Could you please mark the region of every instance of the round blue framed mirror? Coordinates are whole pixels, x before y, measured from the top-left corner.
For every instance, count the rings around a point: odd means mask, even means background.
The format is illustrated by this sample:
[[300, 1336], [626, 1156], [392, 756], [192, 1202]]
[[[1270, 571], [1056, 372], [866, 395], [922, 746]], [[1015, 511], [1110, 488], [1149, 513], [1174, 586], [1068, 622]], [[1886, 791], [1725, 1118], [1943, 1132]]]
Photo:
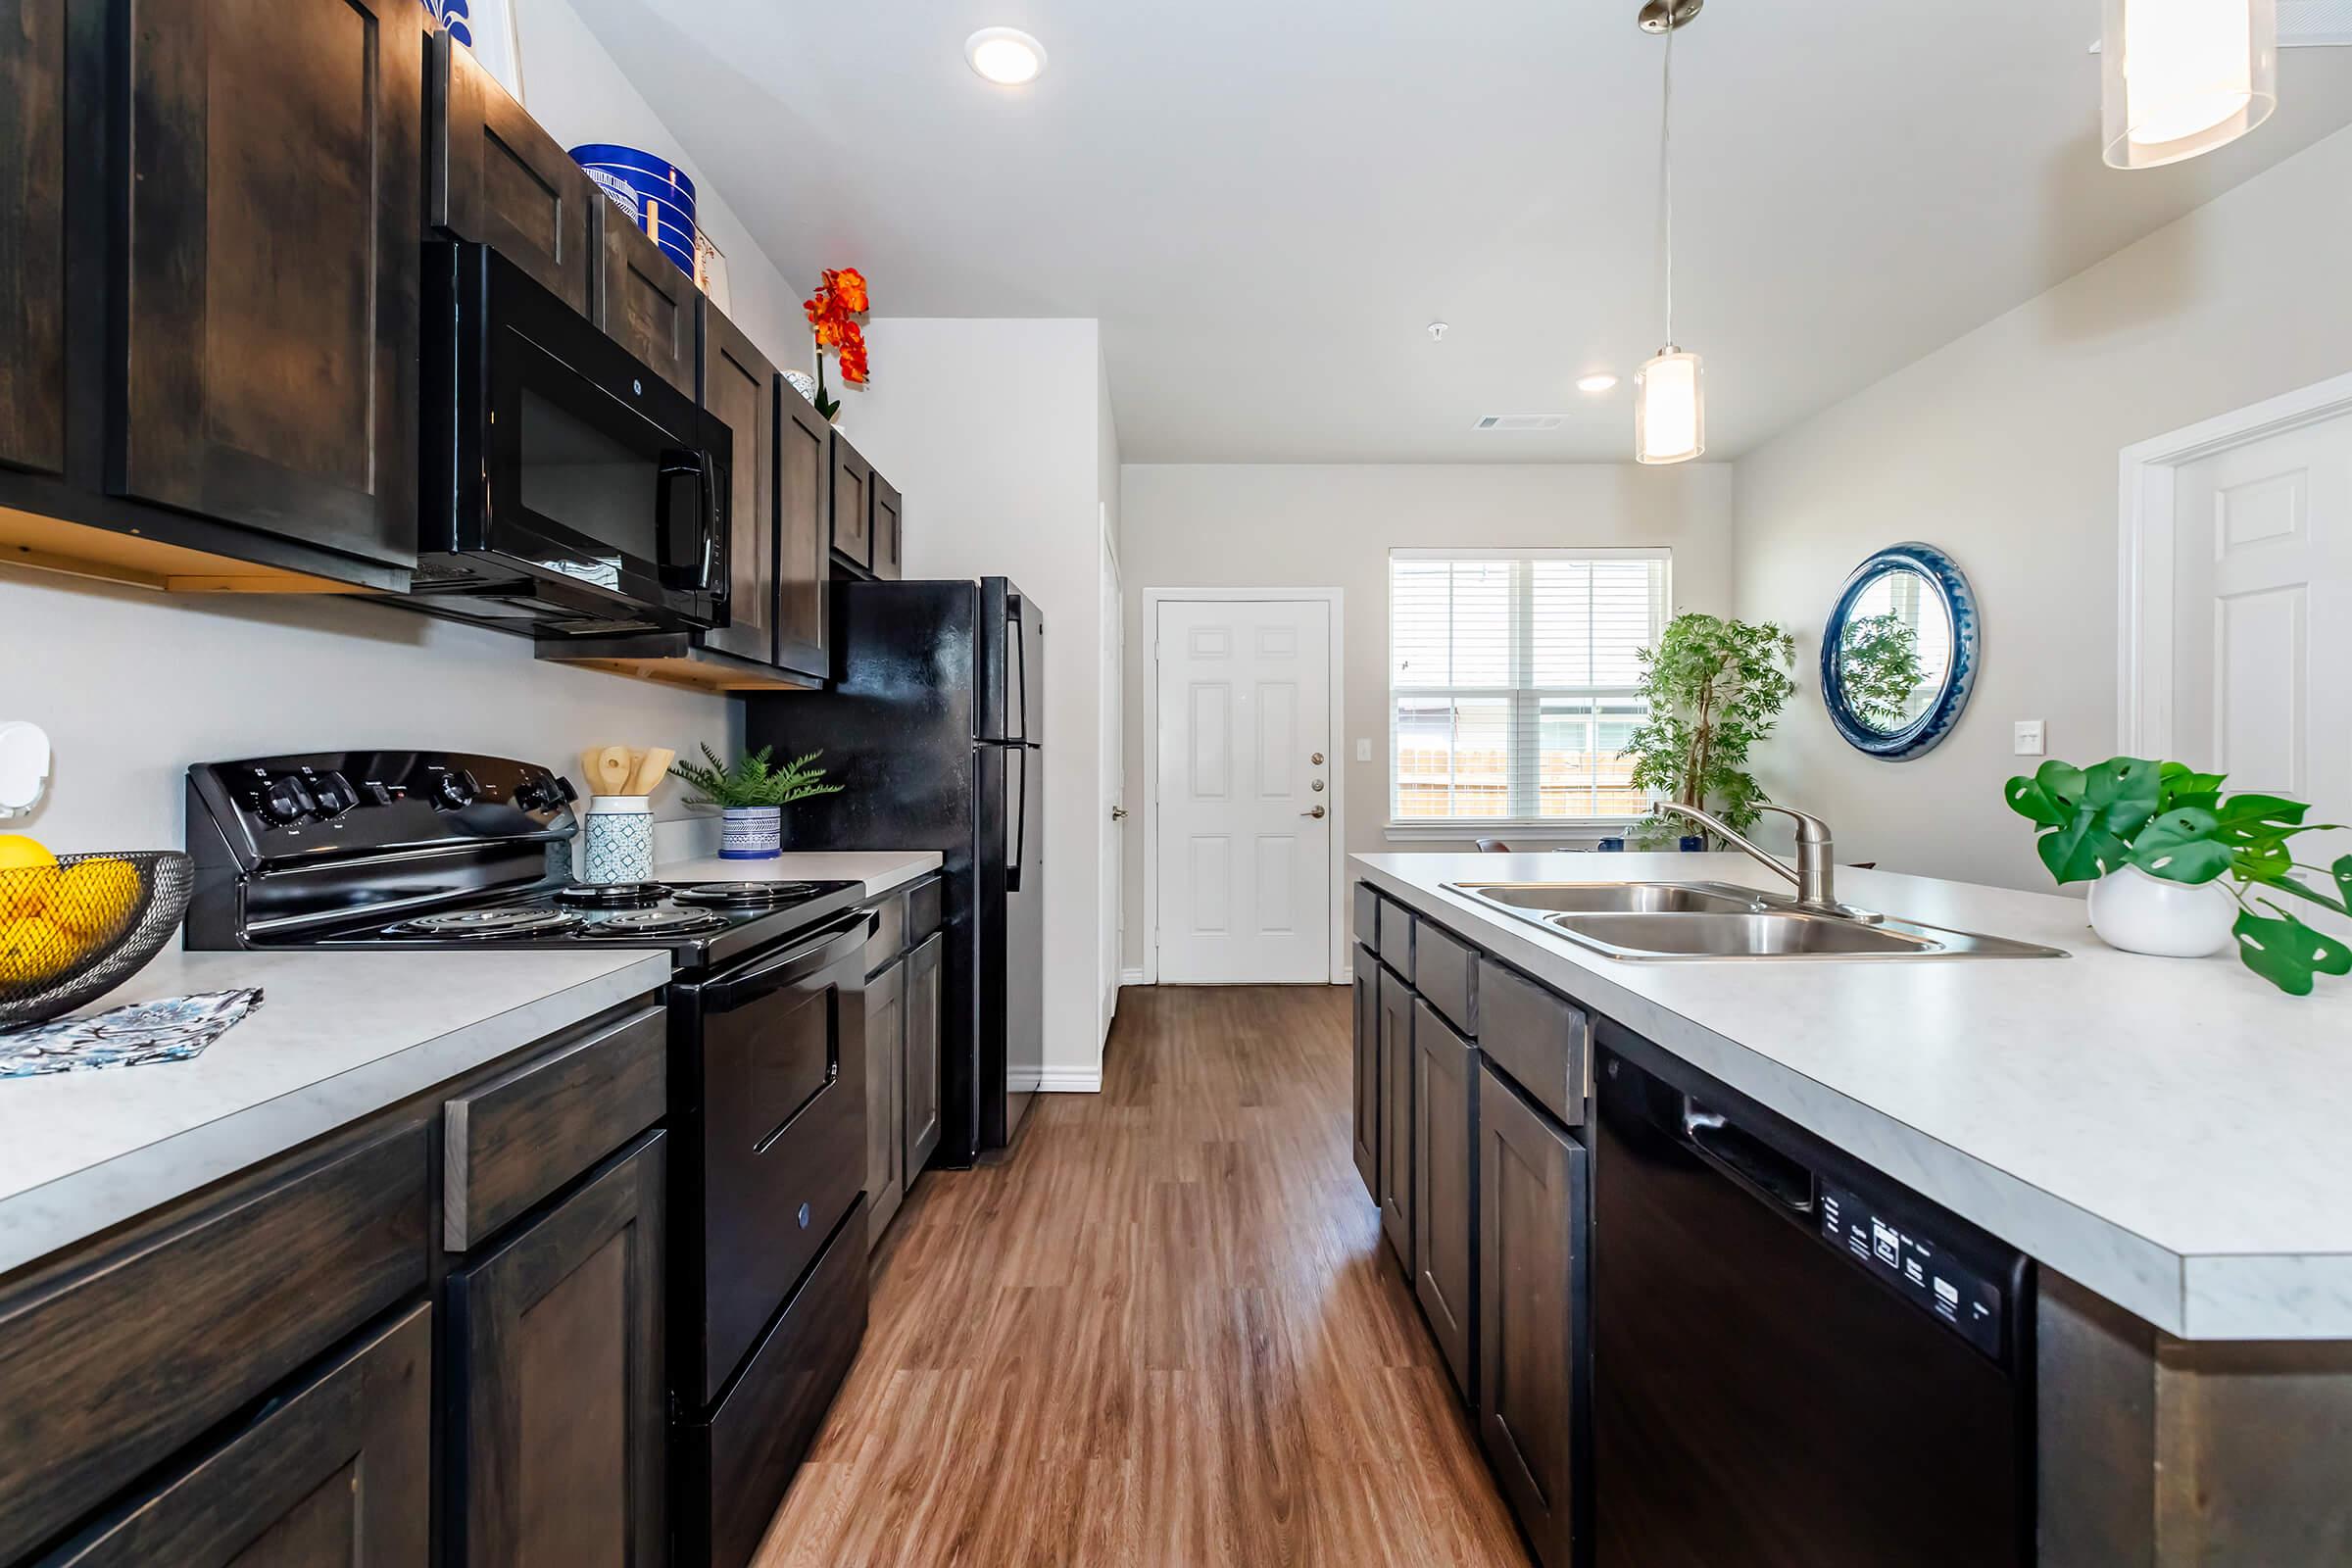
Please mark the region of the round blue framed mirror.
[[1828, 618], [1821, 644], [1821, 688], [1832, 721], [1845, 741], [1864, 753], [1890, 760], [1910, 760], [1931, 751], [1948, 735], [1968, 703], [1980, 662], [1979, 617], [1969, 581], [1949, 557], [1927, 545], [1911, 541], [1882, 550], [1861, 564], [1846, 580]]

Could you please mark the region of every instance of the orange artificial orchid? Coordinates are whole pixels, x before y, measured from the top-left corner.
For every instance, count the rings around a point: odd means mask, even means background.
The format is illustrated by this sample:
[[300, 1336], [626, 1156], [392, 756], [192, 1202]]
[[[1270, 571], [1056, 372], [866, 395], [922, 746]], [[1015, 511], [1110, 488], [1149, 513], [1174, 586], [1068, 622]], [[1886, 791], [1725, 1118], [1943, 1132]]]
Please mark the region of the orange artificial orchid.
[[829, 349], [840, 361], [844, 380], [860, 386], [868, 381], [869, 369], [866, 346], [858, 318], [869, 311], [868, 285], [861, 272], [854, 269], [823, 270], [820, 286], [804, 305], [817, 352], [818, 383], [817, 411], [830, 420], [839, 411], [839, 402], [830, 398], [824, 387], [824, 357]]

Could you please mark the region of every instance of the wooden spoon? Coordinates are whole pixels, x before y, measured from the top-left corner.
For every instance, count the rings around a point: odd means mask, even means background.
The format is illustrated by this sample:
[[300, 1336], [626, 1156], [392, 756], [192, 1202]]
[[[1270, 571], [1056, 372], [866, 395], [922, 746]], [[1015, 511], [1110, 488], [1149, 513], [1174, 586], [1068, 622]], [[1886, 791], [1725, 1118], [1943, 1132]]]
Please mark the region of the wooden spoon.
[[649, 796], [664, 779], [677, 755], [674, 749], [653, 748], [642, 753], [640, 761], [630, 783], [630, 794]]
[[597, 770], [594, 776], [597, 793], [612, 796], [627, 794], [630, 773], [628, 750], [618, 745], [610, 745], [601, 749], [597, 755]]

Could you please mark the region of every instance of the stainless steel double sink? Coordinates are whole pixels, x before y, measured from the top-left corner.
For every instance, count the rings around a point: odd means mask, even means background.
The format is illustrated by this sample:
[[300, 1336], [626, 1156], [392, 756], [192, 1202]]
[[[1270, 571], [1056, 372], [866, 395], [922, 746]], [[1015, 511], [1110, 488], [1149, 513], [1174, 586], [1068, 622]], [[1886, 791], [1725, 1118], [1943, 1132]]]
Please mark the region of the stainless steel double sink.
[[1725, 882], [1670, 883], [1470, 882], [1444, 886], [1610, 957], [1631, 960], [1943, 958], [2066, 957], [2060, 950], [1994, 937], [1942, 929], [1896, 918], [1847, 916], [1792, 907], [1787, 901]]

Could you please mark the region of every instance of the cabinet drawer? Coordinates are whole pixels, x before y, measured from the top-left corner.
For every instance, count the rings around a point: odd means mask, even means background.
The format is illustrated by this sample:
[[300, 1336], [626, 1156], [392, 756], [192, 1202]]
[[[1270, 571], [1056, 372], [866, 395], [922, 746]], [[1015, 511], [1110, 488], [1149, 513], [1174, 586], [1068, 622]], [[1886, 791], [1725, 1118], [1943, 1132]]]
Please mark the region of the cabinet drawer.
[[1539, 1103], [1569, 1126], [1581, 1124], [1589, 1086], [1590, 1031], [1588, 1015], [1572, 1004], [1490, 958], [1481, 958], [1478, 982], [1479, 1047], [1486, 1056]]
[[352, 1348], [213, 1450], [124, 1505], [42, 1561], [41, 1568], [140, 1568], [157, 1563], [287, 1562], [351, 1565], [355, 1568], [423, 1568], [429, 1559], [430, 1475], [431, 1308], [421, 1304]]
[[1352, 939], [1367, 948], [1377, 948], [1377, 914], [1380, 899], [1369, 884], [1357, 883], [1352, 890]]
[[663, 1114], [666, 1106], [666, 1014], [662, 1007], [647, 1007], [612, 1023], [600, 1025], [446, 1102], [444, 1248], [465, 1252], [585, 1171]]
[[1384, 897], [1377, 900], [1375, 947], [1382, 960], [1402, 975], [1411, 975], [1414, 930], [1414, 916], [1402, 906]]
[[1465, 1035], [1475, 1036], [1478, 1031], [1478, 953], [1428, 920], [1420, 920], [1415, 933], [1412, 975], [1415, 988], [1444, 1019]]
[[918, 947], [941, 928], [942, 920], [942, 880], [934, 877], [919, 884], [908, 891], [906, 942], [909, 948]]
[[888, 896], [871, 907], [876, 919], [875, 927], [866, 944], [864, 963], [867, 974], [876, 973], [905, 952], [907, 946], [908, 896], [902, 892]]
[[0, 1562], [11, 1560], [366, 1322], [420, 1288], [425, 1282], [430, 1222], [427, 1123], [416, 1119], [253, 1178], [222, 1195], [180, 1206], [114, 1242], [31, 1277], [0, 1303]]

